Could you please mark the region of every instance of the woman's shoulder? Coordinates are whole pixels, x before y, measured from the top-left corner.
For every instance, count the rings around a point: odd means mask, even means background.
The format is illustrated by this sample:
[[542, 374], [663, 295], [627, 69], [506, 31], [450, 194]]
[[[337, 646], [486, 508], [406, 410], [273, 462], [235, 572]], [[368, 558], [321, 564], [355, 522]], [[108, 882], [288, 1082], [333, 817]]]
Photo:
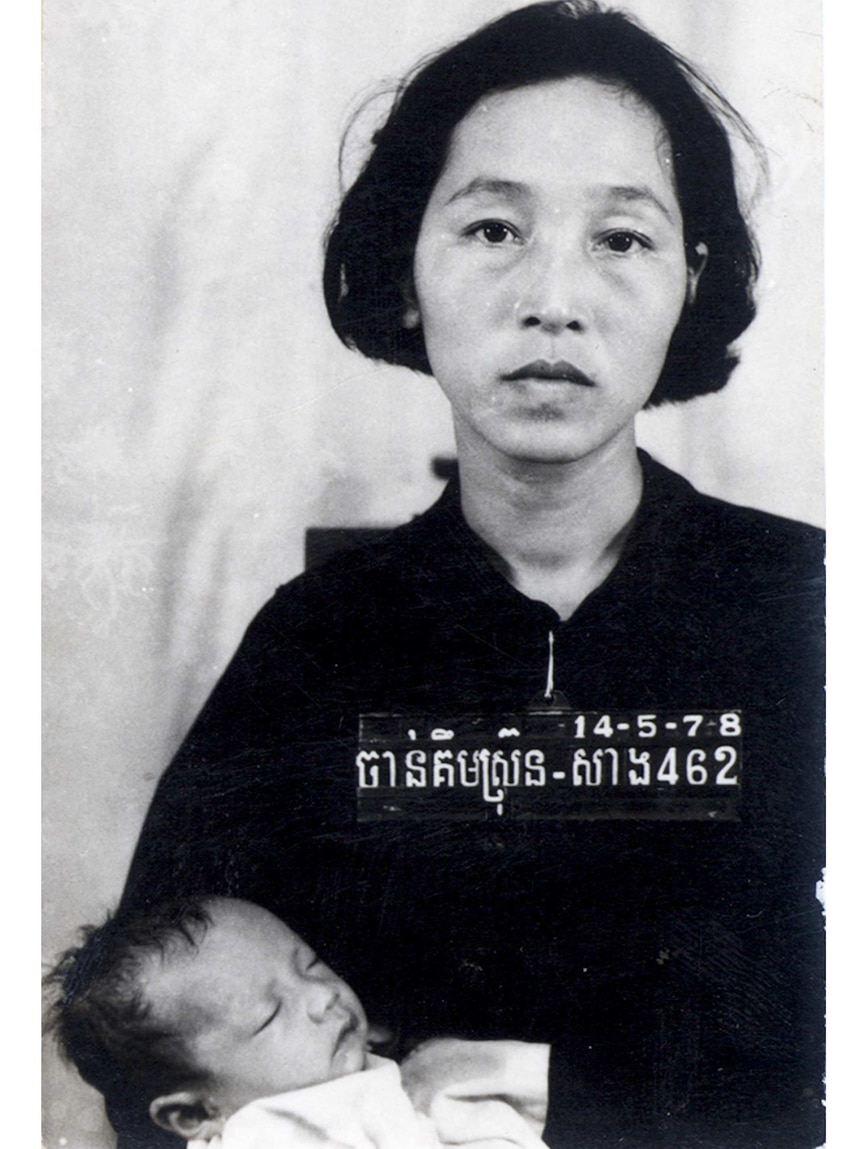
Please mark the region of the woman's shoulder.
[[[424, 613], [432, 602], [439, 611], [482, 592], [489, 578], [499, 578], [477, 552], [478, 543], [463, 520], [457, 486], [452, 483], [430, 509], [403, 524], [336, 553], [280, 587], [257, 618], [264, 627], [318, 632], [321, 640], [345, 624], [364, 630], [397, 611]], [[807, 587], [819, 592], [823, 581], [824, 533], [818, 527], [755, 508], [738, 505], [698, 491], [688, 480], [642, 453], [645, 487], [639, 522], [629, 547], [629, 559], [657, 584], [668, 586], [723, 587], [725, 593], [783, 594], [782, 588]]]
[[405, 523], [387, 530], [352, 532], [348, 543], [279, 587], [258, 616], [267, 619], [289, 616], [295, 622], [309, 623], [342, 620], [351, 615], [370, 617], [397, 602], [409, 607], [411, 599], [422, 599], [433, 581], [436, 594], [443, 593], [448, 583], [457, 594], [466, 541], [461, 532], [469, 534], [458, 509], [457, 493], [448, 487], [439, 500], [427, 510]]
[[646, 489], [645, 501], [652, 509], [652, 516], [661, 522], [664, 537], [689, 553], [690, 561], [746, 570], [755, 576], [769, 572], [785, 577], [822, 577], [825, 548], [825, 532], [817, 526], [757, 508], [733, 503], [699, 491], [685, 478], [647, 456], [644, 462]]

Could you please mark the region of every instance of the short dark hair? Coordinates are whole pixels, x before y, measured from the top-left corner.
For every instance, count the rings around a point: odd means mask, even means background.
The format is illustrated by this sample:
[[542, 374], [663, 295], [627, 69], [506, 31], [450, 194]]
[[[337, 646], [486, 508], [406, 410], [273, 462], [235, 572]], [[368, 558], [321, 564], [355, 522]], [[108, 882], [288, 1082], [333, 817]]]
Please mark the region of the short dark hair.
[[354, 185], [348, 190], [325, 242], [324, 293], [331, 322], [342, 342], [370, 357], [431, 374], [421, 329], [406, 329], [402, 318], [412, 290], [413, 256], [424, 210], [445, 163], [453, 130], [484, 95], [581, 75], [628, 89], [652, 107], [663, 123], [672, 150], [677, 194], [682, 211], [687, 261], [697, 267], [696, 244], [705, 243], [710, 254], [693, 303], [686, 305], [671, 341], [664, 367], [647, 405], [690, 398], [723, 388], [738, 359], [730, 347], [755, 317], [753, 290], [758, 270], [758, 250], [739, 206], [728, 129], [745, 139], [762, 162], [762, 152], [750, 128], [719, 92], [687, 61], [621, 11], [603, 10], [595, 0], [555, 0], [514, 10], [419, 65], [401, 84], [386, 122], [374, 135], [372, 152]]
[[165, 1031], [154, 1024], [149, 1004], [141, 991], [140, 978], [145, 961], [181, 945], [195, 951], [212, 921], [204, 898], [176, 899], [132, 915], [121, 912], [108, 916], [102, 925], [82, 927], [82, 943], [65, 951], [43, 980], [53, 997], [46, 1014], [46, 1029], [53, 1035], [64, 1058], [74, 1064], [83, 1079], [102, 1093], [112, 1118], [119, 1113], [125, 1122], [150, 1124], [149, 1104], [162, 1093], [199, 1078], [188, 1061], [183, 1035]]

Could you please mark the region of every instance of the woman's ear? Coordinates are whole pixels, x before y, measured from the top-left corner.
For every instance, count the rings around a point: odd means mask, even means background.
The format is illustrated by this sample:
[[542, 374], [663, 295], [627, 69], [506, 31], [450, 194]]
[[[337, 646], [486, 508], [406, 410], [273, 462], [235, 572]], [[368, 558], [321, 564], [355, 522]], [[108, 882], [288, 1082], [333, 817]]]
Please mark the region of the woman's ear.
[[219, 1109], [212, 1101], [193, 1091], [179, 1091], [174, 1093], [156, 1098], [151, 1104], [149, 1110], [152, 1120], [161, 1128], [188, 1140], [209, 1140], [223, 1129], [225, 1121]]
[[692, 305], [695, 301], [699, 281], [708, 260], [708, 248], [705, 243], [701, 242], [694, 246], [694, 258], [689, 262], [686, 298], [687, 305]]
[[414, 304], [410, 304], [406, 306], [402, 316], [402, 325], [405, 329], [412, 330], [418, 329], [421, 322], [421, 318], [418, 305]]
[[408, 281], [402, 284], [401, 291], [404, 304], [401, 321], [404, 328], [410, 330], [418, 329], [421, 323], [421, 316], [412, 278]]

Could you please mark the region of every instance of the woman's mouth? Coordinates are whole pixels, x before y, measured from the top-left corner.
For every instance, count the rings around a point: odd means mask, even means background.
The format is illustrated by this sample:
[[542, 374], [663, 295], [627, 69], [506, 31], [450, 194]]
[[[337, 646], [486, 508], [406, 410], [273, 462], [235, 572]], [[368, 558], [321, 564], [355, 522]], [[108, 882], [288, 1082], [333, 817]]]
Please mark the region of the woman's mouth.
[[584, 373], [566, 360], [549, 361], [541, 359], [526, 364], [511, 372], [506, 373], [501, 376], [502, 380], [509, 382], [525, 380], [536, 380], [571, 383], [588, 387], [595, 386], [594, 382]]

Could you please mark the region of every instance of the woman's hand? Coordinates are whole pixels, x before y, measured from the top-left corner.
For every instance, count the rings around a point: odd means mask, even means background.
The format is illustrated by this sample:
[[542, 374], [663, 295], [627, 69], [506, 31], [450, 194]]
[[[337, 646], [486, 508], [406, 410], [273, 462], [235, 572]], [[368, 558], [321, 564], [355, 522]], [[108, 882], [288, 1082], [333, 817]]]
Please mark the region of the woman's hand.
[[419, 1046], [401, 1063], [402, 1083], [415, 1109], [428, 1114], [433, 1099], [448, 1087], [480, 1078], [491, 1078], [506, 1062], [500, 1047], [521, 1044], [513, 1042], [473, 1041], [447, 1037], [430, 1039]]
[[432, 1117], [432, 1105], [438, 1107], [442, 1098], [472, 1100], [492, 1098], [505, 1102], [540, 1132], [547, 1113], [549, 1046], [515, 1041], [473, 1041], [454, 1038], [434, 1038], [420, 1045], [401, 1064], [402, 1083], [415, 1109]]

